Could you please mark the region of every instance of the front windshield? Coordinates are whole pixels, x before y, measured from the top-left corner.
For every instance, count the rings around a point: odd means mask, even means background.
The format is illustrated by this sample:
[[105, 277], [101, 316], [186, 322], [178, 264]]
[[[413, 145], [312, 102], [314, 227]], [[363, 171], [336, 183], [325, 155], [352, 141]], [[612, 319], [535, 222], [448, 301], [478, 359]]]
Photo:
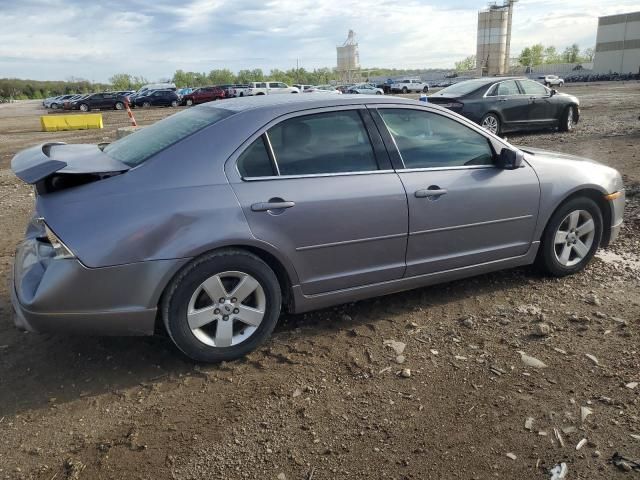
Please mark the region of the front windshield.
[[137, 166], [164, 149], [190, 135], [233, 114], [232, 111], [220, 108], [193, 108], [170, 116], [152, 125], [145, 127], [131, 135], [122, 138], [106, 146], [103, 151], [109, 156], [122, 162], [131, 167]]
[[452, 94], [463, 95], [474, 91], [484, 86], [490, 84], [485, 80], [468, 80], [452, 85], [441, 90], [437, 95]]

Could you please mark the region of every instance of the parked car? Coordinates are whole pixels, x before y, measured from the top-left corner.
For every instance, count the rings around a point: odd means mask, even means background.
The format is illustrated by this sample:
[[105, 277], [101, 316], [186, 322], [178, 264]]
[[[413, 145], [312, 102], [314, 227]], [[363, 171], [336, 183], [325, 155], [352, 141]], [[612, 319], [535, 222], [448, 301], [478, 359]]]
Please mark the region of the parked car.
[[46, 99], [44, 103], [45, 107], [55, 110], [63, 107], [65, 101], [70, 99], [76, 95], [74, 94], [66, 94], [68, 95], [63, 95], [51, 98], [52, 99]]
[[425, 93], [429, 91], [429, 85], [421, 80], [417, 79], [403, 79], [395, 82], [391, 84], [390, 88], [392, 93], [404, 93], [404, 94], [413, 92], [418, 93]]
[[172, 90], [153, 90], [142, 96], [136, 96], [133, 101], [136, 107], [141, 107], [148, 108], [152, 106], [166, 106], [177, 107], [180, 103], [180, 98], [176, 92]]
[[12, 159], [12, 169], [19, 178], [36, 187], [35, 212], [14, 260], [12, 296], [16, 326], [30, 330], [120, 335], [152, 334], [162, 327], [181, 351], [196, 361], [222, 361], [240, 357], [264, 342], [273, 330], [282, 311], [301, 312], [532, 263], [554, 276], [574, 275], [587, 265], [597, 249], [615, 241], [622, 223], [625, 198], [621, 175], [610, 167], [578, 157], [530, 148], [521, 150], [453, 112], [416, 101], [389, 96], [299, 95], [296, 99], [275, 96], [213, 102], [182, 111], [106, 146], [49, 143], [24, 150]]
[[303, 84], [293, 84], [292, 86], [298, 89], [300, 91], [298, 92], [303, 92], [310, 88], [313, 88], [313, 85]]
[[527, 78], [513, 77], [484, 78], [464, 81], [443, 89], [429, 96], [427, 102], [442, 106], [462, 115], [479, 124], [493, 133], [499, 135], [508, 131], [557, 127], [562, 131], [571, 131], [578, 122], [580, 114], [579, 101], [576, 97], [555, 91]]
[[342, 94], [342, 92], [335, 87], [331, 85], [321, 85], [317, 86], [313, 86], [304, 90], [304, 93], [315, 93], [336, 94]]
[[222, 99], [226, 97], [224, 90], [222, 88], [215, 86], [204, 87], [198, 88], [191, 93], [186, 95], [182, 97], [182, 104], [189, 106], [208, 102], [217, 100]]
[[237, 95], [234, 84], [224, 84], [222, 85], [217, 85], [217, 87], [221, 88], [224, 92], [225, 93], [225, 97], [223, 98], [233, 98]]
[[563, 86], [565, 81], [561, 78], [555, 75], [543, 75], [545, 76], [540, 76], [538, 77], [538, 81], [548, 87], [555, 86]]
[[72, 109], [72, 108], [71, 104], [77, 100], [88, 96], [90, 94], [76, 94], [71, 97], [63, 102], [62, 107], [64, 110], [68, 110]]
[[347, 93], [347, 91], [355, 84], [344, 84], [346, 85], [342, 85], [336, 86], [337, 91], [338, 90], [342, 93]]
[[352, 85], [345, 93], [354, 94], [366, 94], [383, 95], [384, 93], [383, 89], [379, 88], [372, 84], [362, 83], [363, 84]]
[[288, 86], [287, 84], [280, 82], [249, 82], [249, 88], [246, 95], [253, 96], [263, 95], [282, 94], [288, 94], [292, 93], [295, 94], [301, 92], [297, 88]]
[[70, 102], [70, 109], [75, 110], [79, 110], [85, 112], [96, 109], [122, 109], [120, 98], [109, 92], [103, 92], [101, 93], [94, 93]]
[[233, 85], [233, 86], [235, 93], [235, 97], [241, 97], [248, 96], [249, 89], [249, 85], [247, 84], [235, 84], [237, 85]]
[[183, 97], [185, 95], [192, 93], [195, 90], [192, 88], [184, 88], [177, 90], [176, 94], [177, 93], [180, 97]]

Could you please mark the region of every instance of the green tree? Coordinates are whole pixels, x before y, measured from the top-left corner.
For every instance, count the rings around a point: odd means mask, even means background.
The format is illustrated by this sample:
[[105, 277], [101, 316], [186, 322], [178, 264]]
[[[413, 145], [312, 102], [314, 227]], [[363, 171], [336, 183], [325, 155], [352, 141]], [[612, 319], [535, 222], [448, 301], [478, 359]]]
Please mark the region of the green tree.
[[586, 48], [583, 52], [582, 56], [584, 62], [592, 62], [594, 58], [595, 54], [595, 52], [593, 48]]
[[549, 64], [559, 63], [560, 61], [560, 56], [557, 51], [555, 46], [549, 46], [544, 49], [543, 55], [544, 59], [544, 63]]
[[566, 63], [578, 63], [580, 60], [579, 56], [580, 52], [579, 44], [574, 44], [569, 47], [566, 47], [562, 55], [562, 60]]
[[215, 69], [210, 71], [207, 77], [208, 81], [212, 84], [233, 84], [235, 81], [235, 76], [231, 70], [227, 69]]
[[455, 63], [455, 70], [460, 72], [462, 71], [466, 71], [474, 69], [476, 66], [476, 57], [475, 55], [471, 55], [460, 61], [456, 62]]
[[532, 46], [524, 48], [518, 58], [519, 64], [526, 66], [530, 66], [539, 65], [543, 63], [544, 53], [545, 47], [541, 44], [536, 44]]

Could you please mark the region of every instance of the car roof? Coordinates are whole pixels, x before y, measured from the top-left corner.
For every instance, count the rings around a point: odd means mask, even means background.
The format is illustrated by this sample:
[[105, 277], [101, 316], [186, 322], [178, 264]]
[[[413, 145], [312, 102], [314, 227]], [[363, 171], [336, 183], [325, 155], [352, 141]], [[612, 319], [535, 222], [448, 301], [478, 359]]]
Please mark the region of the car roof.
[[223, 108], [235, 112], [239, 112], [251, 110], [265, 110], [274, 109], [284, 113], [316, 108], [353, 105], [380, 104], [402, 104], [425, 105], [425, 103], [393, 96], [367, 95], [347, 95], [329, 96], [332, 98], [318, 98], [314, 96], [293, 94], [289, 95], [254, 96], [234, 98], [225, 100], [223, 104], [208, 102], [196, 108]]

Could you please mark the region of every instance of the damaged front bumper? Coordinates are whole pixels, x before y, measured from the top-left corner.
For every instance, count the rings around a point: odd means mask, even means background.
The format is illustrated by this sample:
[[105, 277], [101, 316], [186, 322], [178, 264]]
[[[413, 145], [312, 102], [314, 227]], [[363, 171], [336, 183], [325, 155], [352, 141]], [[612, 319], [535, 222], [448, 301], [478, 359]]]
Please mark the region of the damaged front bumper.
[[149, 335], [154, 333], [158, 302], [163, 288], [186, 260], [161, 260], [98, 268], [86, 268], [77, 258], [56, 258], [52, 246], [35, 238], [27, 238], [17, 248], [12, 274], [11, 289], [12, 303], [15, 311], [14, 322], [18, 328], [35, 332], [62, 332], [95, 335]]

